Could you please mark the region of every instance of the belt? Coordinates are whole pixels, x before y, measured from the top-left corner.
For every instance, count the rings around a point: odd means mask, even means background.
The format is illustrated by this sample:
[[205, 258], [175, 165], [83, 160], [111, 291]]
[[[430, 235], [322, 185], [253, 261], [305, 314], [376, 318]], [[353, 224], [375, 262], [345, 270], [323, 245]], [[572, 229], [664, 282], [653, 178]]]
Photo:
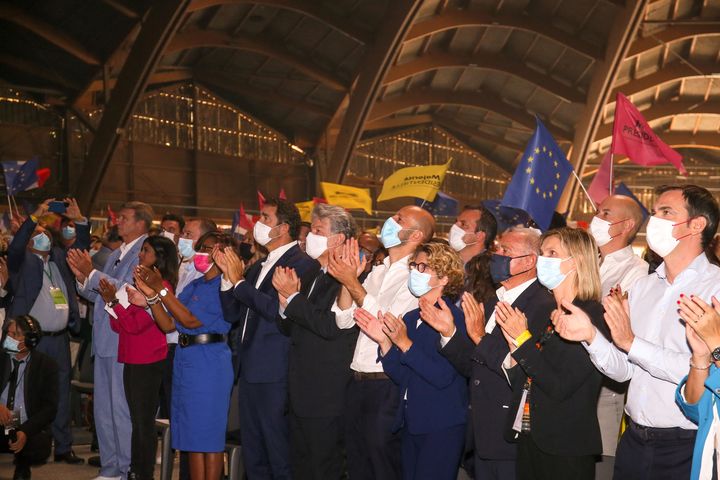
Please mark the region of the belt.
[[353, 371], [353, 378], [358, 381], [369, 380], [389, 380], [389, 377], [383, 372], [361, 372]]
[[190, 335], [182, 333], [183, 334], [179, 334], [178, 341], [178, 345], [181, 347], [187, 347], [193, 345], [226, 342], [228, 338], [222, 334], [206, 334]]
[[60, 330], [52, 332], [43, 332], [43, 334], [44, 336], [55, 337], [63, 335], [67, 333], [68, 329], [66, 328]]
[[698, 430], [684, 429], [679, 427], [661, 428], [644, 426], [636, 423], [632, 419], [628, 418], [628, 428], [645, 441], [652, 440], [691, 440], [695, 439]]

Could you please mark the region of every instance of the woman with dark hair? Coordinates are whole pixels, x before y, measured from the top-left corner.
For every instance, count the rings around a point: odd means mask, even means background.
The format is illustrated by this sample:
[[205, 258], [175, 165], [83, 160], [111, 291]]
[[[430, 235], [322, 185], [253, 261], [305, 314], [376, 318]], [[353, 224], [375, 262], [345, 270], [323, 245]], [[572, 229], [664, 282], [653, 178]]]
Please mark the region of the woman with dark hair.
[[172, 448], [189, 452], [190, 473], [192, 480], [219, 480], [223, 472], [223, 461], [227, 420], [233, 376], [230, 351], [227, 342], [227, 335], [231, 326], [224, 318], [220, 301], [221, 272], [214, 263], [211, 254], [215, 246], [234, 248], [236, 255], [240, 255], [237, 244], [229, 235], [214, 231], [205, 234], [198, 239], [195, 249], [197, 253], [193, 257], [194, 267], [203, 275], [186, 286], [178, 297], [164, 285], [158, 271], [143, 265], [138, 266], [135, 275], [135, 281], [141, 291], [145, 295], [158, 324], [164, 331], [171, 331], [176, 328], [180, 334], [174, 360], [171, 408], [171, 426]]
[[401, 434], [402, 470], [404, 479], [453, 480], [457, 478], [465, 437], [468, 401], [466, 381], [438, 350], [441, 334], [430, 325], [436, 317], [442, 317], [456, 328], [460, 334], [465, 335], [464, 313], [454, 305], [463, 288], [463, 269], [460, 257], [450, 246], [436, 242], [420, 245], [410, 265], [408, 285], [411, 293], [419, 298], [419, 308], [409, 312], [400, 319], [387, 312], [377, 317], [362, 309], [357, 309], [355, 314], [358, 327], [380, 345], [381, 360], [385, 373], [400, 387], [401, 401], [395, 427]]
[[[124, 388], [132, 423], [130, 480], [149, 480], [153, 478], [157, 437], [155, 429], [155, 415], [159, 400], [159, 392], [164, 360], [167, 354], [167, 345], [164, 332], [160, 329], [151, 315], [145, 310], [147, 303], [137, 291], [128, 285], [126, 289], [130, 302], [124, 307], [117, 298], [115, 285], [102, 278], [99, 284], [99, 292], [106, 304], [105, 308], [109, 314], [111, 328], [119, 334], [118, 361], [124, 363], [123, 378]], [[174, 242], [165, 237], [147, 237], [138, 256], [140, 265], [158, 272], [162, 285], [169, 290], [173, 289], [177, 281], [178, 269], [178, 256]]]

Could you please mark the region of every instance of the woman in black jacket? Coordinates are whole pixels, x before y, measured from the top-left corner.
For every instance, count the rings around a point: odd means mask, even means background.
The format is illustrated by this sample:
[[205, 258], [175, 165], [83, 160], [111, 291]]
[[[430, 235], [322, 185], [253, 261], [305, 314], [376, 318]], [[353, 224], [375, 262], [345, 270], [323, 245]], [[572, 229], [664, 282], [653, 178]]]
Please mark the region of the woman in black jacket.
[[[594, 478], [595, 458], [602, 450], [601, 439], [596, 410], [602, 375], [592, 364], [583, 346], [576, 342], [566, 341], [556, 334], [550, 318], [531, 318], [529, 323], [523, 312], [501, 301], [496, 308], [496, 318], [503, 331], [511, 351], [503, 366], [513, 389], [509, 431], [518, 441], [517, 473], [519, 479], [568, 479], [577, 480]], [[585, 311], [599, 330], [609, 337], [603, 318], [603, 308], [600, 302], [601, 291], [596, 243], [588, 233], [579, 229], [562, 228], [546, 232], [541, 238], [541, 255], [537, 262], [538, 280], [553, 293], [558, 309], [562, 309], [562, 301], [569, 302]]]

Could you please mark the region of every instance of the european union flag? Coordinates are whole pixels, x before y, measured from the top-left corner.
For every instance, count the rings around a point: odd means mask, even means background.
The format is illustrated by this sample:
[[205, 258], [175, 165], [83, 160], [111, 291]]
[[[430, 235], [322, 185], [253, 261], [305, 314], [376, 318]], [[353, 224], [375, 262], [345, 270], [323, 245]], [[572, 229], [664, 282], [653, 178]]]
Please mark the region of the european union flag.
[[28, 161], [6, 161], [2, 162], [6, 185], [8, 195], [15, 195], [16, 193], [25, 191], [33, 188], [37, 188], [38, 184], [38, 179], [37, 172], [39, 165], [38, 157], [34, 157]]
[[542, 122], [536, 117], [536, 129], [528, 144], [520, 162], [506, 191], [501, 205], [523, 209], [531, 216], [542, 230], [546, 230], [550, 224], [553, 214], [569, 176], [573, 169], [564, 154]]
[[438, 191], [435, 199], [431, 202], [424, 201], [421, 199], [415, 199], [415, 204], [422, 207], [432, 214], [438, 216], [456, 216], [458, 212], [458, 201], [454, 198], [448, 195]]
[[498, 228], [497, 229], [497, 233], [499, 234], [512, 227], [520, 225], [526, 227], [530, 226], [531, 219], [528, 213], [521, 209], [505, 206], [502, 205], [500, 200], [485, 200], [481, 202], [485, 208], [487, 208], [496, 220]]

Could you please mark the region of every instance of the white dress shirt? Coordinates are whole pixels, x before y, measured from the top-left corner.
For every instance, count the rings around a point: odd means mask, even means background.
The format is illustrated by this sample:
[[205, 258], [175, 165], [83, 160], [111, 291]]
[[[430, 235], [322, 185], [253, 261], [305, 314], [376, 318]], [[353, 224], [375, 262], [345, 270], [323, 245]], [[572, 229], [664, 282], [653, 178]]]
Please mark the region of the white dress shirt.
[[609, 294], [610, 289], [619, 284], [623, 292], [629, 291], [636, 281], [641, 278], [647, 276], [649, 269], [649, 264], [633, 253], [631, 245], [626, 247], [606, 255], [600, 266], [600, 271], [602, 294], [603, 297]]
[[[508, 290], [503, 286], [502, 286], [496, 290], [496, 295], [498, 299], [498, 302], [505, 302], [512, 305], [517, 299], [531, 284], [535, 282], [536, 277], [533, 278], [519, 285]], [[495, 309], [485, 325], [485, 330], [487, 334], [490, 334], [493, 330], [496, 324], [495, 315]]]
[[[385, 258], [382, 264], [375, 266], [362, 284], [366, 292], [362, 307], [373, 315], [377, 315], [378, 311], [389, 312], [397, 317], [418, 308], [418, 299], [408, 290], [409, 264], [410, 255], [391, 263], [389, 257]], [[378, 360], [378, 344], [360, 331], [351, 366], [354, 371], [366, 373], [377, 372], [383, 372], [382, 364]], [[336, 301], [331, 309], [336, 315], [336, 323], [339, 328], [344, 329], [352, 328], [355, 324], [353, 314], [357, 306], [354, 302], [349, 309], [341, 310]]]
[[685, 417], [675, 402], [675, 392], [677, 385], [687, 374], [691, 352], [686, 340], [685, 329], [677, 313], [677, 302], [681, 293], [695, 295], [709, 303], [712, 295], [720, 295], [720, 268], [710, 264], [704, 253], [696, 257], [691, 264], [676, 277], [672, 284], [667, 281], [664, 263], [659, 266], [656, 272], [638, 280], [630, 291], [629, 298], [631, 325], [635, 338], [628, 354], [618, 349], [602, 335], [597, 332], [591, 345], [584, 344], [592, 361], [602, 373], [619, 382], [630, 380], [625, 410], [632, 420], [641, 425], [660, 428], [680, 427], [686, 429], [697, 429], [696, 425]]
[[[144, 239], [148, 237], [146, 235], [142, 235], [129, 243], [122, 243], [119, 248], [121, 253], [117, 260], [116, 259], [116, 264], [120, 263], [126, 255], [141, 238]], [[84, 283], [77, 282], [79, 288], [84, 288], [86, 282], [98, 271], [95, 269], [93, 269]]]

